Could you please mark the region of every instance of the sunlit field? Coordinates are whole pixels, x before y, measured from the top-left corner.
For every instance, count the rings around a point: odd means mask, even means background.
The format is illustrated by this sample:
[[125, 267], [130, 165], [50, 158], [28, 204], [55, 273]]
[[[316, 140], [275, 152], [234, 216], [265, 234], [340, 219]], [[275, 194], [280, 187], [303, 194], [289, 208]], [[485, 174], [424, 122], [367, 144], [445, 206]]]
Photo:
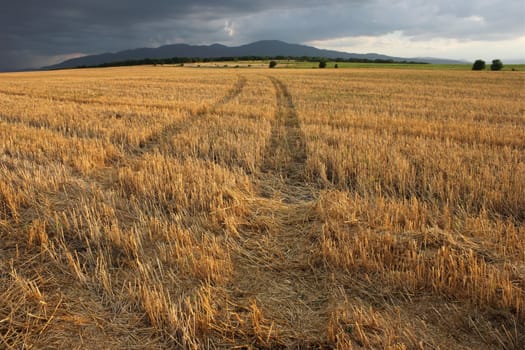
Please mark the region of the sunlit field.
[[227, 69], [144, 66], [136, 67], [0, 74], [0, 348], [161, 349], [300, 348], [331, 349], [523, 349], [525, 345], [525, 72], [489, 72], [387, 69]]

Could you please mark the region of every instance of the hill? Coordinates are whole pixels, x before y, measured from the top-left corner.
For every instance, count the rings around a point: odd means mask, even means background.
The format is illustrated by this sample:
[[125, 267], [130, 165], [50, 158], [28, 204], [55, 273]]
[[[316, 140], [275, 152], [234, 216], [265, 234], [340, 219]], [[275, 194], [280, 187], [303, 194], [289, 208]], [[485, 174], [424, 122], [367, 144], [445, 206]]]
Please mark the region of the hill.
[[[235, 47], [229, 47], [221, 44], [205, 45], [199, 45], [177, 44], [162, 46], [157, 48], [140, 48], [122, 51], [114, 53], [106, 53], [81, 57], [67, 60], [55, 65], [44, 67], [42, 69], [51, 69], [72, 68], [82, 66], [97, 66], [105, 63], [126, 61], [129, 60], [156, 59], [176, 57], [191, 57], [208, 58], [231, 57], [261, 56], [312, 57], [321, 57], [329, 59], [341, 58], [345, 59], [392, 60], [397, 61], [416, 60], [409, 58], [394, 57], [375, 53], [359, 54], [339, 51], [319, 49], [314, 47], [297, 44], [292, 44], [276, 40], [264, 40], [248, 44]], [[449, 60], [430, 58], [417, 59], [418, 62], [433, 63], [446, 63], [450, 64], [459, 63], [466, 63], [461, 61]]]

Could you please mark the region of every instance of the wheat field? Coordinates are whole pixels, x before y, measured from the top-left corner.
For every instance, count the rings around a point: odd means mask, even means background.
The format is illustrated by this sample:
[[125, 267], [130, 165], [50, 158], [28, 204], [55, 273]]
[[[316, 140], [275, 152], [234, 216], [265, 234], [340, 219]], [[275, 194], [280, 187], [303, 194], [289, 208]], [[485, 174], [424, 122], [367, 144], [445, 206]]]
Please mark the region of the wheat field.
[[525, 74], [521, 72], [422, 71], [375, 69], [299, 70], [183, 68], [165, 66], [0, 74], [0, 349], [76, 348], [81, 349], [279, 349], [523, 349], [525, 345]]

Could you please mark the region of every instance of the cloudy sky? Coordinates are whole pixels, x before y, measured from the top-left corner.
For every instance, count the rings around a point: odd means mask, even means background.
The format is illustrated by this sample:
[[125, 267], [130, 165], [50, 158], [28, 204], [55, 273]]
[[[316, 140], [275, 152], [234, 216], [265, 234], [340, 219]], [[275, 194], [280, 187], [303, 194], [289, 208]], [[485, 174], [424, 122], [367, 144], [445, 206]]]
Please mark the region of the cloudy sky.
[[373, 52], [404, 57], [435, 57], [472, 60], [500, 58], [504, 61], [525, 60], [525, 0], [469, 0], [465, 1], [443, 0], [257, 0], [229, 0], [225, 1], [203, 0], [184, 1], [168, 0], [0, 0], [0, 70], [39, 67], [82, 55], [116, 51], [140, 47], [154, 47], [174, 43], [239, 45], [262, 39], [274, 39], [357, 53]]

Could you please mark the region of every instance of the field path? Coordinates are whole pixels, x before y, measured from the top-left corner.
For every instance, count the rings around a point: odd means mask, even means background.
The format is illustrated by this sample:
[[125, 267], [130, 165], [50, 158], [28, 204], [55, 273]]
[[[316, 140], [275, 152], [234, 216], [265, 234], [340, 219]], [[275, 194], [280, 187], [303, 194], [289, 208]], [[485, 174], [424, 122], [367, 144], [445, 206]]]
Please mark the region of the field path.
[[239, 76], [237, 81], [234, 86], [230, 89], [228, 93], [206, 110], [206, 113], [211, 113], [213, 112], [218, 108], [226, 104], [232, 100], [236, 97], [240, 95], [246, 85], [247, 79], [243, 76]]
[[148, 141], [142, 144], [136, 149], [132, 150], [132, 153], [136, 155], [141, 155], [151, 153], [164, 144], [169, 142], [169, 139], [182, 129], [191, 119], [201, 117], [207, 114], [212, 113], [218, 108], [228, 103], [240, 94], [246, 85], [246, 78], [242, 76], [239, 76], [237, 81], [231, 89], [221, 98], [210, 106], [204, 108], [197, 112], [190, 115], [189, 117], [180, 119], [163, 127], [163, 128], [151, 136]]
[[[252, 216], [240, 231], [240, 243], [233, 258], [236, 271], [231, 286], [233, 290], [233, 299], [237, 304], [237, 311], [253, 322], [255, 337], [260, 340], [258, 346], [273, 346], [277, 344], [288, 347], [320, 346], [319, 339], [326, 339], [326, 332], [329, 286], [328, 274], [322, 267], [322, 262], [316, 251], [315, 233], [320, 231], [319, 223], [315, 218], [316, 199], [318, 195], [314, 187], [304, 181], [304, 168], [307, 157], [305, 140], [291, 95], [283, 82], [275, 77], [269, 77], [275, 88], [277, 103], [269, 144], [261, 166], [261, 173], [253, 180], [260, 192], [252, 205]], [[261, 315], [254, 321], [257, 311]]]
[[[264, 156], [261, 172], [266, 175], [262, 184], [265, 190], [264, 195], [268, 196], [272, 190], [279, 190], [282, 194], [286, 196], [286, 201], [291, 202], [298, 199], [312, 199], [313, 195], [310, 188], [306, 187], [304, 181], [304, 168], [307, 157], [305, 136], [301, 129], [299, 119], [293, 103], [292, 97], [284, 83], [276, 78], [270, 77], [276, 91], [277, 107], [275, 119], [272, 126], [272, 130], [269, 145]], [[277, 180], [282, 184], [277, 188], [275, 188], [272, 180]], [[304, 192], [305, 188], [308, 193], [298, 197], [299, 192]], [[264, 186], [269, 183], [270, 187]]]

